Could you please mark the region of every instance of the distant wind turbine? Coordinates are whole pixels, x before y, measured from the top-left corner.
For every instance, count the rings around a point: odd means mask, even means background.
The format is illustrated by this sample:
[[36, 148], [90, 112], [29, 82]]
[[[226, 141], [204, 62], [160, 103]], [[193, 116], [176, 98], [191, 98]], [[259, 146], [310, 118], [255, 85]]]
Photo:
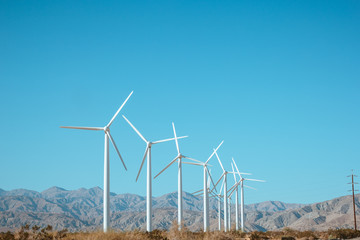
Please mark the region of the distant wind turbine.
[[214, 150], [215, 154], [221, 167], [223, 171], [223, 173], [220, 177], [216, 184], [214, 185], [214, 189], [216, 186], [220, 181], [223, 177], [224, 191], [224, 196], [223, 194], [224, 202], [224, 231], [227, 232], [228, 228], [228, 207], [227, 184], [227, 174], [231, 172], [226, 171], [223, 166], [221, 161], [217, 153], [214, 148]]
[[210, 182], [208, 182], [207, 177], [208, 174], [210, 179], [214, 184], [211, 175], [207, 167], [209, 165], [207, 165], [210, 160], [214, 155], [215, 153], [220, 147], [223, 143], [223, 141], [222, 141], [209, 157], [206, 162], [192, 163], [185, 163], [194, 165], [203, 166], [203, 172], [204, 180], [203, 185], [204, 183], [203, 189], [203, 193], [204, 199], [203, 197], [204, 205], [204, 232], [206, 232], [210, 230], [209, 225], [209, 186], [208, 186]]
[[[236, 174], [233, 167], [233, 165], [231, 162], [232, 170], [233, 170], [234, 182], [235, 182], [233, 186], [229, 189], [228, 193], [229, 197], [229, 201], [231, 202], [231, 198], [234, 193], [235, 193], [235, 228], [237, 232], [239, 229], [239, 217], [238, 204], [239, 206], [238, 197], [238, 188], [239, 182], [237, 181]], [[229, 211], [229, 215], [230, 227], [231, 225], [231, 210], [230, 210]], [[245, 175], [252, 175], [249, 173], [241, 173]], [[231, 204], [230, 202], [229, 208], [229, 210], [231, 206]]]
[[110, 133], [110, 127], [113, 122], [130, 97], [133, 93], [133, 91], [132, 91], [117, 111], [108, 124], [104, 127], [81, 127], [65, 126], [61, 126], [61, 128], [75, 129], [86, 130], [100, 131], [104, 131], [105, 135], [104, 161], [104, 184], [103, 207], [103, 231], [106, 232], [108, 231], [110, 213], [109, 204], [110, 191], [109, 180], [110, 179], [109, 172], [109, 139], [114, 147], [126, 171], [127, 169], [120, 153]]
[[[234, 192], [235, 190], [235, 216], [236, 214], [235, 220], [236, 224], [235, 225], [235, 229], [238, 230], [239, 230], [239, 214], [238, 207], [239, 203], [238, 198], [238, 187], [240, 183], [240, 180], [238, 183], [236, 176], [236, 174], [234, 170], [233, 164], [231, 163], [235, 183], [234, 184], [229, 190], [230, 194], [232, 195]], [[233, 157], [232, 160], [234, 163], [235, 165], [234, 159]], [[247, 175], [252, 175], [249, 173], [247, 173]], [[246, 173], [241, 173], [244, 174]]]
[[244, 182], [245, 180], [250, 181], [265, 182], [267, 182], [263, 180], [253, 179], [243, 178], [240, 172], [239, 171], [237, 166], [234, 160], [233, 161], [234, 165], [237, 171], [237, 173], [240, 177], [240, 181], [237, 183], [235, 189], [239, 184], [241, 187], [241, 231], [244, 232], [244, 186], [249, 188], [254, 189], [254, 188], [244, 185]]
[[180, 151], [177, 137], [175, 128], [174, 123], [172, 123], [175, 141], [178, 154], [169, 164], [154, 177], [154, 179], [156, 178], [169, 167], [177, 160], [178, 160], [178, 223], [179, 229], [181, 229], [183, 212], [182, 207], [182, 162], [182, 158], [188, 159], [196, 162], [200, 162], [200, 161], [190, 158], [181, 154]]
[[[136, 180], [137, 181], [141, 172], [146, 156], [147, 156], [147, 189], [146, 208], [147, 226], [146, 228], [148, 232], [152, 232], [152, 190], [151, 169], [151, 151], [152, 145], [154, 145], [160, 143], [174, 140], [176, 138], [171, 138], [152, 142], [147, 140], [135, 127], [123, 114], [123, 117], [133, 129], [140, 137], [146, 144], [145, 152], [143, 157], [139, 171], [137, 175]], [[178, 139], [184, 138], [188, 136], [181, 136], [183, 137], [178, 137]]]
[[[228, 197], [227, 180], [227, 174], [229, 174], [234, 173], [225, 170], [217, 153], [214, 148], [215, 154], [218, 160], [223, 171], [223, 174], [222, 174], [217, 182], [214, 187], [214, 189], [223, 177], [224, 195], [223, 194], [224, 201], [224, 230], [225, 232], [229, 229], [229, 225], [228, 206], [228, 200], [227, 202]], [[248, 175], [249, 175], [249, 173], [243, 173], [241, 174]], [[232, 189], [234, 187], [233, 185]], [[231, 190], [230, 188], [229, 192]]]

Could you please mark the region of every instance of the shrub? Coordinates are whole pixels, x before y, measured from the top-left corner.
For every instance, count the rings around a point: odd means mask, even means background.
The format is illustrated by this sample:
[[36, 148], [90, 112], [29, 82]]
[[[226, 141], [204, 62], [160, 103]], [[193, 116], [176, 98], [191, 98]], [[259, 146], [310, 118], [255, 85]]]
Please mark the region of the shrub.
[[331, 229], [327, 231], [330, 238], [345, 239], [350, 239], [360, 237], [360, 232], [359, 230], [349, 229]]

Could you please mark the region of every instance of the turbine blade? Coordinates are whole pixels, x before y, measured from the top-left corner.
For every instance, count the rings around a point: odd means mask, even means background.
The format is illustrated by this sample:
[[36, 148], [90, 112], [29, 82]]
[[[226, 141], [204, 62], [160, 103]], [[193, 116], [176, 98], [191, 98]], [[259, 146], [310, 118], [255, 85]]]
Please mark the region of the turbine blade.
[[[175, 140], [175, 138], [168, 138], [170, 139], [159, 140], [151, 143], [153, 144], [157, 144], [158, 143], [170, 141]], [[187, 138], [189, 136], [180, 136], [182, 137], [177, 137], [177, 139]]]
[[221, 141], [221, 142], [215, 150], [216, 151], [219, 149], [222, 144], [223, 144], [224, 140]]
[[184, 156], [182, 157], [196, 162], [201, 163], [202, 166], [203, 164], [204, 163], [200, 161], [192, 158], [186, 157], [188, 156]]
[[229, 194], [228, 192], [228, 194], [230, 198], [236, 189], [236, 187], [233, 189], [232, 190]]
[[178, 156], [173, 160], [162, 170], [153, 178], [155, 179], [157, 177], [169, 167], [180, 157]]
[[209, 192], [210, 196], [211, 197], [215, 197], [216, 199], [217, 195], [216, 196], [213, 192]]
[[135, 127], [124, 115], [122, 115], [123, 117], [133, 129], [142, 139], [143, 141], [147, 143], [148, 142], [144, 137]]
[[215, 154], [220, 164], [222, 169], [223, 169], [223, 172], [226, 172], [224, 168], [218, 155], [216, 151], [215, 150]]
[[210, 198], [217, 198], [219, 197], [215, 195], [211, 195]]
[[245, 185], [243, 186], [249, 188], [255, 190], [256, 190], [258, 189]]
[[85, 127], [69, 126], [60, 126], [60, 128], [74, 129], [87, 130], [96, 130], [94, 131], [104, 130], [104, 128], [102, 127]]
[[[207, 167], [205, 165], [206, 170], [213, 185], [214, 186], [215, 186], [214, 182], [209, 171]], [[214, 187], [215, 191], [216, 192], [217, 192], [215, 188]]]
[[232, 163], [231, 162], [232, 172], [233, 170], [234, 181], [237, 182], [237, 180], [235, 174], [234, 168]]
[[[208, 189], [209, 193], [215, 194], [212, 192], [216, 191], [216, 188], [212, 188], [210, 191], [210, 187], [208, 187], [209, 191]], [[216, 193], [217, 195], [217, 192]]]
[[224, 188], [224, 180], [223, 180], [221, 188], [219, 193], [223, 192], [222, 191], [223, 186]]
[[141, 165], [137, 175], [136, 180], [137, 181], [139, 177], [141, 171], [144, 163], [145, 161], [146, 156], [149, 149], [148, 146], [147, 146], [145, 150], [145, 151], [142, 162], [141, 161]]
[[202, 189], [199, 190], [195, 192], [191, 193], [193, 195], [202, 191], [204, 190]]
[[176, 134], [176, 132], [175, 128], [174, 123], [172, 123], [174, 135], [175, 140], [176, 144], [176, 147], [177, 149], [179, 155], [180, 153], [177, 137]]
[[223, 143], [225, 141], [223, 140], [213, 152], [205, 163], [205, 164], [212, 158], [215, 153], [220, 147]]
[[225, 174], [225, 172], [224, 172], [216, 183], [213, 188], [214, 189], [220, 181]]
[[229, 190], [228, 188], [228, 192], [232, 190], [234, 188], [236, 188], [234, 187], [238, 184], [236, 182]]
[[111, 135], [107, 130], [106, 132], [105, 132], [110, 139], [116, 151], [120, 158], [121, 162], [122, 162], [125, 169], [126, 170], [127, 170], [126, 166], [120, 153]]
[[245, 180], [252, 181], [265, 182], [267, 182], [265, 180], [251, 179], [246, 179], [248, 178], [244, 179]]
[[203, 166], [203, 165], [198, 163], [186, 162], [182, 161], [183, 164], [195, 165], [199, 166]]
[[235, 162], [234, 158], [232, 158], [232, 160], [234, 164], [238, 174], [239, 174], [241, 180], [242, 177]]
[[114, 115], [108, 124], [107, 127], [110, 127], [113, 122], [119, 113], [130, 97], [133, 93], [133, 91], [132, 91], [120, 107]]

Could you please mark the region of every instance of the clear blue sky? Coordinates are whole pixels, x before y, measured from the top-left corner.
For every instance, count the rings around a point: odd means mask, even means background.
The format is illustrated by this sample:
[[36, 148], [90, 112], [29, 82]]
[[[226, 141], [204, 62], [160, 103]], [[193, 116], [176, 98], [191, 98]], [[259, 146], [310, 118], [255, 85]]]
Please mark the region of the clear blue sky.
[[[103, 185], [103, 132], [60, 129], [60, 125], [105, 126], [130, 92], [135, 91], [122, 112], [148, 139], [155, 140], [172, 136], [171, 122], [175, 122], [178, 134], [191, 136], [179, 142], [183, 154], [204, 161], [221, 140], [225, 141], [219, 152], [226, 168], [230, 169], [230, 158], [235, 158], [241, 171], [251, 172], [254, 178], [265, 179], [267, 183], [248, 183], [259, 190], [246, 190], [246, 202], [251, 203], [269, 200], [304, 203], [321, 201], [348, 194], [347, 176], [353, 167], [359, 173], [360, 147], [360, 80], [360, 1], [96, 1], [6, 1], [0, 0], [0, 124], [2, 128], [0, 136], [0, 187], [6, 190], [24, 188], [42, 191], [55, 185], [68, 189], [87, 188]], [[145, 195], [145, 171], [141, 174], [139, 182], [134, 181], [146, 146], [120, 116], [112, 126], [112, 134], [124, 158], [129, 170], [124, 170], [112, 147], [110, 151], [111, 177], [111, 191], [118, 193], [131, 193]], [[153, 175], [157, 174], [176, 154], [175, 142], [153, 146]], [[158, 196], [178, 189], [175, 164], [153, 182], [153, 195]], [[190, 166], [184, 166], [184, 190], [190, 192], [202, 188], [202, 169]], [[211, 160], [214, 178], [218, 178], [221, 174], [217, 160]]]

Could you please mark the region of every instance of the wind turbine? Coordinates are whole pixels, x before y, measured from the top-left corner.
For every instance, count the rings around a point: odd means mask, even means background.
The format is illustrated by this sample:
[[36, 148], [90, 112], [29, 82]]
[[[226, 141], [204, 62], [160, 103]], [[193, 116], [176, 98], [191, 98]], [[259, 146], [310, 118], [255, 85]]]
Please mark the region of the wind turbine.
[[[228, 192], [229, 192], [229, 199], [230, 201], [231, 202], [231, 198], [234, 193], [236, 193], [235, 196], [235, 224], [236, 232], [239, 228], [239, 221], [238, 204], [239, 206], [238, 199], [238, 187], [239, 183], [236, 178], [235, 172], [233, 166], [233, 164], [231, 164], [233, 172], [232, 171], [234, 178], [234, 185], [230, 188]], [[229, 211], [230, 213], [229, 212], [230, 225], [231, 227], [231, 215], [230, 217], [231, 211], [230, 209]], [[249, 173], [243, 173], [241, 174], [252, 175]], [[229, 208], [229, 210], [231, 206], [231, 204], [230, 202]]]
[[207, 232], [209, 229], [210, 231], [209, 224], [209, 183], [207, 179], [207, 175], [209, 175], [209, 177], [213, 184], [214, 185], [211, 175], [207, 167], [207, 165], [209, 161], [220, 147], [223, 143], [225, 141], [222, 141], [209, 157], [206, 162], [193, 163], [183, 162], [186, 164], [190, 164], [194, 165], [203, 166], [204, 182], [203, 191], [204, 199], [203, 197], [204, 205], [204, 232]]
[[[232, 173], [234, 172], [229, 172], [225, 170], [218, 155], [216, 151], [215, 150], [215, 154], [218, 160], [223, 171], [223, 174], [222, 174], [217, 182], [214, 187], [215, 188], [216, 186], [220, 181], [223, 177], [224, 193], [223, 197], [224, 199], [224, 231], [226, 232], [228, 228], [229, 223], [228, 212], [228, 205], [227, 201], [228, 197], [227, 182], [227, 174]], [[242, 174], [246, 175], [250, 175], [247, 173], [242, 173]], [[230, 188], [229, 192], [231, 190]]]
[[[235, 190], [235, 215], [236, 215], [235, 219], [236, 223], [235, 226], [237, 232], [239, 229], [239, 219], [238, 204], [239, 206], [238, 197], [238, 188], [239, 182], [237, 180], [233, 165], [234, 164], [231, 164], [233, 172], [234, 179], [235, 183], [231, 189], [228, 191], [231, 191], [230, 194], [233, 194]], [[234, 162], [234, 160], [232, 157], [232, 161]], [[233, 189], [232, 191], [230, 190]]]
[[[243, 233], [244, 231], [244, 186], [250, 188], [252, 188], [243, 184], [245, 180], [249, 181], [266, 182], [263, 180], [253, 179], [243, 178], [240, 172], [239, 171], [237, 166], [234, 160], [233, 161], [233, 162], [237, 171], [237, 172], [240, 177], [240, 181], [235, 185], [237, 185], [236, 188], [239, 184], [241, 187], [241, 229]], [[252, 189], [254, 189], [253, 187]]]
[[[135, 127], [123, 114], [123, 117], [133, 129], [140, 137], [146, 144], [145, 152], [143, 157], [139, 171], [137, 175], [136, 180], [137, 181], [141, 172], [146, 156], [147, 158], [147, 190], [146, 207], [146, 211], [147, 223], [146, 228], [148, 232], [152, 232], [152, 190], [151, 169], [151, 151], [152, 145], [154, 145], [160, 143], [174, 140], [176, 138], [171, 138], [152, 142], [147, 140]], [[188, 136], [181, 136], [183, 137], [178, 137], [178, 139], [184, 138]]]
[[106, 232], [108, 231], [110, 212], [110, 207], [109, 209], [110, 201], [109, 203], [110, 192], [109, 179], [110, 181], [109, 170], [109, 139], [114, 147], [125, 169], [127, 169], [120, 153], [110, 133], [110, 127], [113, 122], [130, 97], [134, 93], [132, 91], [117, 111], [108, 124], [104, 127], [81, 127], [65, 126], [61, 126], [61, 128], [78, 129], [83, 130], [104, 131], [105, 135], [104, 160], [104, 184], [103, 207], [103, 231]]
[[220, 181], [223, 177], [224, 193], [223, 197], [224, 199], [224, 231], [227, 232], [228, 228], [228, 207], [227, 184], [227, 175], [229, 172], [225, 170], [217, 153], [214, 148], [214, 150], [215, 154], [218, 160], [223, 171], [223, 173], [220, 177], [216, 184], [214, 185], [214, 189], [216, 186]]
[[175, 128], [174, 123], [172, 123], [175, 141], [178, 154], [169, 164], [154, 177], [154, 179], [156, 178], [169, 167], [177, 160], [178, 160], [178, 222], [179, 230], [181, 229], [183, 212], [182, 207], [182, 158], [188, 159], [196, 162], [200, 162], [200, 161], [190, 158], [181, 154], [180, 151], [179, 147]]

